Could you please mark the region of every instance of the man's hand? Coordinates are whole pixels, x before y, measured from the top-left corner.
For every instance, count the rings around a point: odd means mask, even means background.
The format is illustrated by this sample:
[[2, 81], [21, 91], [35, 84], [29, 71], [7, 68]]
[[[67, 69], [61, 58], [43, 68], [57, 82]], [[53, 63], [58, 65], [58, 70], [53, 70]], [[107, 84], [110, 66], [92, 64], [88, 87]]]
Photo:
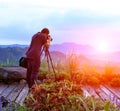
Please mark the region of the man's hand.
[[48, 35], [47, 39], [47, 43], [45, 45], [46, 49], [49, 49], [51, 41], [52, 41], [52, 39], [50, 35]]
[[47, 42], [44, 46], [45, 46], [45, 50], [48, 50], [50, 46], [51, 45]]

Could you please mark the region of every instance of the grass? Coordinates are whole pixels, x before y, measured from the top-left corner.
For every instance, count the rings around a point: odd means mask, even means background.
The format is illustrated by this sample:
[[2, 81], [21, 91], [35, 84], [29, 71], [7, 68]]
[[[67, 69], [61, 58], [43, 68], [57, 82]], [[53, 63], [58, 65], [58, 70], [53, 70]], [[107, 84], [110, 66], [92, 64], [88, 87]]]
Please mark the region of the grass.
[[[39, 73], [39, 79], [41, 80], [45, 79], [54, 78], [55, 75], [56, 77], [56, 81], [65, 80], [69, 80], [73, 82], [74, 83], [78, 84], [87, 85], [87, 84], [92, 86], [105, 85], [103, 84], [109, 85], [113, 87], [120, 87], [120, 73], [115, 71], [115, 67], [112, 66], [108, 64], [103, 67], [101, 73], [98, 69], [98, 66], [94, 66], [86, 63], [81, 65], [79, 63], [77, 56], [73, 57], [71, 57], [75, 55], [69, 55], [71, 56], [66, 58], [69, 60], [66, 60], [64, 64], [57, 63], [57, 67], [56, 65], [55, 68], [56, 74], [53, 73], [52, 68], [49, 75], [48, 72], [47, 68], [42, 67]], [[78, 67], [79, 65], [79, 69]]]
[[81, 89], [81, 85], [78, 85], [73, 83], [69, 81], [63, 80], [65, 81], [54, 82], [41, 84], [39, 85], [34, 85], [32, 89], [31, 90], [31, 94], [26, 98], [25, 103], [26, 108], [27, 108], [31, 111], [119, 111], [119, 109], [108, 101], [105, 101], [105, 102], [97, 98], [95, 98], [91, 96], [85, 97]]
[[[115, 72], [115, 68], [108, 64], [103, 67], [102, 70], [104, 71], [98, 70], [98, 66], [95, 65], [95, 66], [88, 63], [81, 64], [79, 60], [79, 56], [71, 53], [67, 55], [66, 60], [63, 64], [59, 63], [54, 64], [55, 66], [55, 70], [57, 73], [56, 72], [55, 76], [51, 68], [49, 75], [48, 73], [47, 64], [46, 62], [43, 63], [43, 67], [41, 67], [39, 74], [39, 78], [43, 83], [44, 84], [37, 85], [35, 84], [32, 88], [30, 92], [30, 94], [26, 99], [24, 104], [25, 106], [26, 107], [18, 106], [17, 105], [18, 111], [28, 111], [26, 110], [35, 111], [120, 111], [120, 109], [116, 106], [110, 103], [110, 101], [103, 101], [97, 98], [90, 96], [86, 97], [83, 93], [81, 87], [81, 86], [85, 85], [98, 86], [102, 84], [109, 85], [115, 87], [120, 87], [120, 74]], [[54, 81], [54, 75], [55, 77], [56, 77]]]
[[24, 107], [13, 102], [9, 102], [8, 104], [4, 105], [2, 105], [1, 101], [0, 104], [0, 111], [30, 111], [28, 109]]

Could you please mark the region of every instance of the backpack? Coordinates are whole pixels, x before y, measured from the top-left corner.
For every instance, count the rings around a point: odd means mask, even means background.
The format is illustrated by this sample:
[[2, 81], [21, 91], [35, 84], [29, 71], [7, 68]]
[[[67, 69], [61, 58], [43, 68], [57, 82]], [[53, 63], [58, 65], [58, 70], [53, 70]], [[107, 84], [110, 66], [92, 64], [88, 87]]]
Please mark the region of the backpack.
[[19, 66], [26, 68], [28, 67], [28, 62], [26, 57], [21, 57], [19, 60]]

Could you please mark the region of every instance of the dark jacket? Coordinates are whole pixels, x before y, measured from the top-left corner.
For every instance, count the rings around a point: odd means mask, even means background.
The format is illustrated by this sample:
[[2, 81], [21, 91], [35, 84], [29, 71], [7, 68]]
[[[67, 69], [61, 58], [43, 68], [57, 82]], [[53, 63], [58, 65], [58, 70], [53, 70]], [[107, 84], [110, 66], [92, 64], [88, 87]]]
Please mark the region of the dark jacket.
[[40, 54], [42, 47], [47, 41], [47, 36], [44, 34], [40, 32], [36, 33], [35, 35], [33, 35], [30, 46], [27, 52], [26, 53], [27, 58], [29, 58], [35, 60], [40, 60]]

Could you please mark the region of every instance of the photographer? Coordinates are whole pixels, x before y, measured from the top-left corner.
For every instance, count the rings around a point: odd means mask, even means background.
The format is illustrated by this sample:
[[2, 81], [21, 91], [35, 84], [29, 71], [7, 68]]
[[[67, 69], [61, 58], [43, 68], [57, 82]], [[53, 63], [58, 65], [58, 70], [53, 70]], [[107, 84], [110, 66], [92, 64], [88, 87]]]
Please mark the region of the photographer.
[[34, 35], [33, 35], [30, 46], [26, 53], [26, 55], [28, 62], [27, 72], [26, 76], [27, 78], [27, 82], [30, 89], [35, 82], [36, 80], [37, 82], [39, 69], [41, 62], [40, 56], [41, 52], [41, 51], [43, 47], [47, 47], [45, 48], [48, 50], [50, 44], [49, 44], [52, 39], [49, 35], [49, 30], [46, 28], [44, 28], [40, 31], [42, 32], [39, 32]]

